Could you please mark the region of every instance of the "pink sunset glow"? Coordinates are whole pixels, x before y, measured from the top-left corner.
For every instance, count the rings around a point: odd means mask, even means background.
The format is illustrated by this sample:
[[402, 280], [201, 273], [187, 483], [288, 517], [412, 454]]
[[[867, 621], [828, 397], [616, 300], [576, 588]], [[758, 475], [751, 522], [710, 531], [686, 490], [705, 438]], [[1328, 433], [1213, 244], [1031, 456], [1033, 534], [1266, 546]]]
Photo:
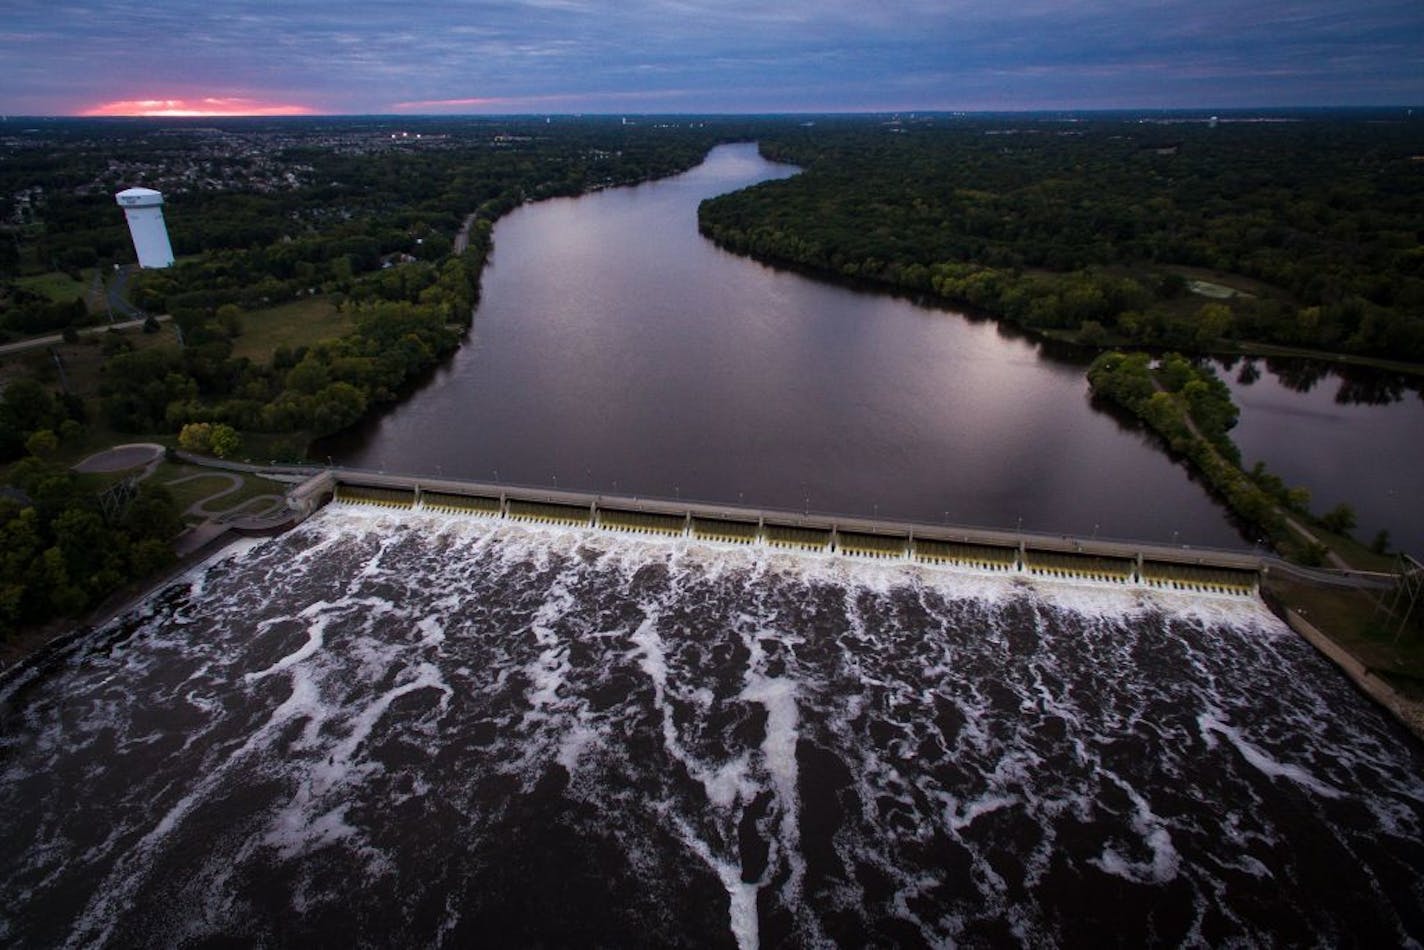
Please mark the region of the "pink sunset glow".
[[209, 117], [240, 116], [290, 116], [315, 114], [315, 110], [306, 106], [265, 102], [251, 99], [228, 97], [207, 97], [191, 99], [147, 99], [110, 101], [86, 109], [79, 114], [88, 117], [119, 116], [146, 117]]

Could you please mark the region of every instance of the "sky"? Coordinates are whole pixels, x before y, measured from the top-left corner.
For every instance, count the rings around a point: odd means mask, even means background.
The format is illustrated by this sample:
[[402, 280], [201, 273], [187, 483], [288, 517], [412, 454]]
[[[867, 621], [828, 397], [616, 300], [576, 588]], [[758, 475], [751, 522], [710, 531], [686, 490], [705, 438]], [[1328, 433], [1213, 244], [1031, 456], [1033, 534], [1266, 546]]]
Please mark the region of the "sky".
[[410, 114], [810, 112], [1391, 105], [1424, 105], [1424, 0], [688, 0], [379, 0], [4, 0], [0, 21], [0, 113], [38, 115], [127, 114]]

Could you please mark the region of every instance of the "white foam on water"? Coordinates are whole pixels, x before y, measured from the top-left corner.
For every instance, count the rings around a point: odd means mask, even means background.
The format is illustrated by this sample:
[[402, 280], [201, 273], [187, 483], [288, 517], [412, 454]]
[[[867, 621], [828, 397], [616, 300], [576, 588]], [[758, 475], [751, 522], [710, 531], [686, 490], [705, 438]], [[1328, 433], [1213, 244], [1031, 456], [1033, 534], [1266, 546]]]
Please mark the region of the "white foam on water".
[[250, 684], [282, 672], [315, 656], [325, 646], [325, 630], [335, 615], [330, 609], [335, 605], [324, 600], [307, 607], [299, 616], [307, 618], [307, 640], [293, 652], [284, 656], [270, 666], [260, 671], [245, 674], [244, 680]]
[[189, 584], [189, 596], [196, 600], [204, 594], [210, 570], [216, 565], [226, 562], [234, 562], [244, 560], [254, 550], [269, 542], [271, 538], [255, 537], [242, 537], [233, 541], [201, 562], [195, 565], [181, 577]]
[[[401, 682], [378, 695], [350, 715], [343, 706], [323, 700], [313, 678], [298, 669], [293, 671], [294, 707], [308, 720], [299, 748], [309, 751], [305, 764], [290, 765], [286, 771], [297, 783], [290, 801], [275, 810], [262, 840], [288, 860], [340, 841], [352, 842], [366, 857], [370, 870], [381, 871], [383, 864], [380, 857], [361, 845], [364, 835], [345, 819], [352, 788], [384, 772], [382, 765], [362, 755], [362, 750], [377, 724], [385, 717], [391, 705], [402, 697], [428, 688], [440, 692], [439, 712], [447, 708], [453, 692], [434, 663], [421, 662], [400, 676]], [[333, 743], [324, 738], [326, 723], [337, 722], [346, 727], [345, 735]]]
[[599, 731], [586, 725], [577, 723], [564, 730], [554, 758], [572, 777], [576, 775], [580, 761], [587, 752], [602, 745]]
[[989, 793], [967, 802], [962, 802], [951, 798], [946, 808], [946, 819], [950, 828], [957, 832], [964, 830], [974, 823], [979, 817], [1007, 808], [1014, 807], [1020, 803], [1019, 796]]
[[[250, 833], [224, 861], [241, 872], [202, 877], [217, 918], [243, 913], [221, 896], [273, 862], [292, 861], [294, 905], [317, 920], [339, 900], [309, 854], [364, 862], [368, 878], [394, 870], [402, 855], [374, 852], [371, 813], [416, 799], [453, 794], [444, 777], [407, 757], [453, 750], [447, 731], [478, 722], [482, 737], [461, 754], [456, 788], [472, 790], [471, 773], [536, 780], [556, 763], [570, 774], [568, 792], [607, 821], [595, 831], [621, 850], [638, 878], [667, 872], [670, 860], [705, 864], [728, 895], [727, 926], [742, 948], [759, 944], [758, 898], [794, 916], [796, 943], [821, 940], [822, 911], [851, 911], [872, 928], [888, 916], [910, 921], [929, 945], [949, 945], [987, 924], [1039, 945], [1065, 937], [1037, 905], [1035, 888], [1052, 873], [1104, 873], [1157, 888], [1186, 877], [1199, 919], [1185, 939], [1200, 942], [1202, 907], [1230, 902], [1231, 871], [1265, 880], [1286, 841], [1270, 820], [1282, 788], [1365, 803], [1378, 819], [1378, 834], [1403, 840], [1418, 823], [1424, 784], [1401, 771], [1388, 734], [1339, 706], [1325, 676], [1280, 677], [1313, 658], [1258, 600], [1044, 579], [463, 517], [334, 507], [199, 582], [206, 605], [149, 606], [143, 634], [94, 662], [91, 692], [59, 725], [38, 730], [34, 746], [48, 762], [93, 742], [135, 756], [162, 737], [153, 711], [173, 707], [200, 723], [189, 738], [198, 776], [167, 770], [126, 797], [122, 826], [85, 861], [101, 884], [74, 929], [70, 944], [106, 943], [151, 874], [160, 885], [170, 851], [194, 838], [197, 808], [247, 784], [263, 798]], [[848, 774], [844, 813], [827, 845], [842, 865], [811, 877], [801, 823], [803, 781], [795, 752], [804, 738], [838, 758]], [[744, 882], [737, 842], [747, 807], [770, 800], [755, 826], [769, 853], [758, 881]], [[471, 799], [459, 833], [467, 843], [509, 804]], [[64, 880], [64, 823], [51, 815], [44, 882]], [[1068, 814], [1107, 833], [1083, 854], [1061, 828]], [[287, 601], [280, 619], [262, 617], [263, 596], [279, 601], [291, 576], [315, 603]], [[1183, 800], [1224, 789], [1219, 829]], [[392, 703], [420, 688], [441, 693], [421, 700], [417, 714], [393, 716]], [[926, 847], [942, 837], [954, 842], [954, 864], [925, 862]], [[1219, 911], [1244, 941], [1260, 938], [1259, 921]], [[626, 735], [650, 727], [653, 756], [633, 756]], [[1347, 852], [1366, 830], [1331, 829]], [[1284, 679], [1280, 709], [1255, 703]], [[202, 638], [174, 624], [213, 617]], [[877, 877], [890, 896], [870, 907], [866, 894]], [[113, 783], [98, 755], [85, 775]], [[412, 886], [395, 883], [405, 907], [416, 906]], [[388, 749], [402, 758], [400, 773], [382, 763]], [[1151, 779], [1131, 764], [1153, 757]], [[711, 665], [745, 655], [743, 669]]]
[[320, 702], [307, 677], [296, 676], [292, 694], [276, 708], [263, 726], [248, 736], [240, 746], [217, 761], [210, 761], [197, 775], [193, 786], [163, 813], [156, 824], [120, 857], [77, 918], [65, 947], [86, 946], [107, 943], [118, 920], [117, 908], [127, 905], [142, 884], [151, 866], [152, 855], [197, 806], [221, 786], [230, 772], [269, 742], [285, 723], [298, 716], [308, 715]]
[[741, 879], [741, 867], [737, 864], [717, 857], [681, 816], [672, 815], [672, 820], [679, 839], [715, 873], [729, 896], [729, 928], [740, 950], [756, 950], [759, 946], [759, 918], [757, 912], [757, 895], [760, 885], [744, 883]]
[[645, 618], [629, 638], [637, 649], [639, 666], [653, 685], [653, 704], [660, 717], [664, 747], [673, 758], [684, 766], [691, 777], [698, 781], [711, 804], [722, 810], [730, 809], [740, 801], [754, 797], [756, 787], [749, 779], [749, 761], [745, 755], [710, 765], [702, 761], [687, 750], [678, 732], [673, 708], [669, 700], [668, 666], [663, 642], [658, 630], [660, 615], [652, 605], [644, 605]]
[[1130, 827], [1140, 835], [1141, 842], [1152, 855], [1147, 861], [1133, 861], [1121, 854], [1109, 844], [1105, 846], [1100, 857], [1087, 861], [1105, 872], [1137, 883], [1166, 884], [1175, 879], [1181, 868], [1181, 857], [1174, 845], [1170, 831], [1164, 821], [1154, 813], [1146, 799], [1131, 785], [1116, 774], [1109, 772], [1106, 776], [1127, 794], [1133, 806]]
[[423, 645], [437, 645], [443, 643], [446, 638], [445, 629], [438, 616], [430, 615], [421, 618], [416, 624], [416, 629], [421, 635]]
[[760, 704], [766, 711], [766, 724], [760, 749], [762, 764], [771, 780], [780, 814], [777, 839], [778, 850], [787, 860], [790, 872], [782, 891], [787, 906], [795, 907], [799, 901], [801, 887], [805, 874], [805, 861], [800, 851], [800, 804], [798, 786], [797, 746], [799, 739], [799, 713], [797, 708], [795, 683], [787, 678], [768, 676], [758, 668], [764, 667], [765, 657], [758, 640], [752, 637], [750, 645], [754, 648], [739, 699]]
[[1345, 792], [1319, 779], [1306, 769], [1300, 766], [1279, 761], [1259, 747], [1247, 740], [1240, 730], [1220, 718], [1219, 712], [1205, 712], [1196, 716], [1201, 737], [1209, 748], [1215, 748], [1216, 744], [1213, 733], [1226, 737], [1248, 763], [1270, 778], [1284, 778], [1324, 798], [1335, 799], [1343, 797]]

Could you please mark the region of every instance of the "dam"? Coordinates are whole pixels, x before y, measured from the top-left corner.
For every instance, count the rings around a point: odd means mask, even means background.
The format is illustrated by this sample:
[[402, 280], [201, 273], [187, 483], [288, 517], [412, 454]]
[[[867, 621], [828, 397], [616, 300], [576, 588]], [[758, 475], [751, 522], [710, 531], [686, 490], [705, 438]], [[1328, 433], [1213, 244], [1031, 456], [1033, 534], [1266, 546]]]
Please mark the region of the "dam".
[[1260, 556], [1237, 552], [1078, 538], [943, 525], [929, 525], [655, 499], [599, 495], [344, 471], [317, 477], [318, 492], [324, 486], [337, 503], [562, 525], [596, 530], [692, 539], [721, 544], [752, 545], [856, 558], [935, 565], [1001, 573], [1243, 596], [1256, 594], [1265, 562]]

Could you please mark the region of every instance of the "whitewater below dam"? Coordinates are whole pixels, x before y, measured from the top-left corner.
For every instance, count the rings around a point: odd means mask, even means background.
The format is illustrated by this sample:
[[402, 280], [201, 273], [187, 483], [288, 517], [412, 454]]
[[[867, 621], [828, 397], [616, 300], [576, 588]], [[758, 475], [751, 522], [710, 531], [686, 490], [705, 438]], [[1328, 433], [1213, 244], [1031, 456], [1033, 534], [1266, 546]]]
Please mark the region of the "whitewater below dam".
[[1223, 944], [1417, 945], [1424, 931], [1424, 752], [1255, 599], [1010, 578], [932, 567], [335, 505], [285, 536], [232, 548], [42, 668], [0, 685], [0, 940], [8, 946], [169, 946], [223, 939], [249, 944], [641, 946]]

